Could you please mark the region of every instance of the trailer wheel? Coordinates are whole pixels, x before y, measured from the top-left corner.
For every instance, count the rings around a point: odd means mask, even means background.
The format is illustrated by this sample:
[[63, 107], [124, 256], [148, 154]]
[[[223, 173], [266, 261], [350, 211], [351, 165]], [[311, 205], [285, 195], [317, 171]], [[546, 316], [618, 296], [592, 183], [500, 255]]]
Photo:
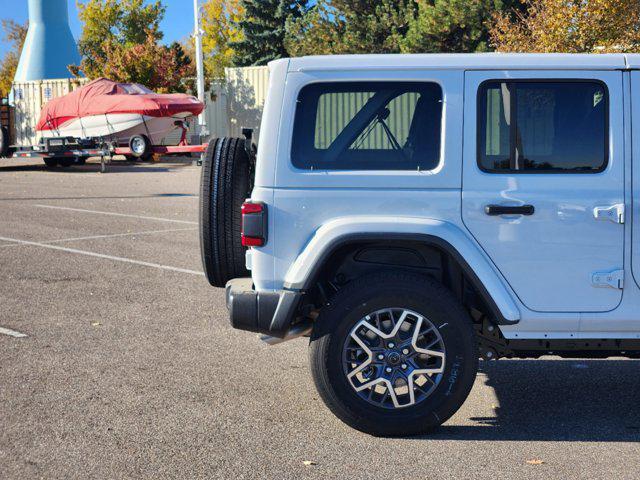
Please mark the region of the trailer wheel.
[[147, 160], [151, 157], [153, 153], [151, 149], [151, 143], [149, 139], [146, 135], [140, 134], [142, 135], [135, 135], [131, 137], [129, 143], [129, 147], [131, 151], [133, 157], [143, 160]]
[[45, 158], [43, 159], [45, 164], [47, 168], [54, 168], [58, 166], [58, 159], [54, 157], [48, 157], [50, 158]]
[[9, 137], [9, 133], [6, 127], [0, 127], [0, 157], [5, 157], [9, 156], [9, 145], [10, 141]]
[[58, 163], [61, 167], [66, 168], [71, 167], [73, 164], [75, 160], [73, 157], [62, 157], [58, 159]]
[[229, 280], [250, 275], [245, 266], [246, 249], [241, 243], [242, 220], [241, 207], [246, 198], [250, 195], [253, 186], [252, 169], [252, 161], [245, 149], [245, 140], [238, 138], [220, 138], [210, 142], [204, 157], [202, 169], [200, 200], [200, 229], [201, 251], [205, 275], [210, 284], [217, 287], [224, 287]]

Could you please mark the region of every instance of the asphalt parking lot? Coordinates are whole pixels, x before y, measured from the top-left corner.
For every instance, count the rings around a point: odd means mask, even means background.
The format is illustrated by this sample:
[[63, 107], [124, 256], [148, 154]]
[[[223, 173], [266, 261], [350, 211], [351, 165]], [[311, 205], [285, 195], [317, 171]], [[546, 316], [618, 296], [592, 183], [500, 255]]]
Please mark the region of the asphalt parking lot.
[[99, 173], [99, 164], [47, 171], [40, 164], [0, 160], [0, 479], [231, 478], [422, 478], [426, 479], [637, 478], [640, 465], [640, 383], [639, 362], [619, 359], [596, 361], [546, 359], [542, 361], [505, 361], [484, 363], [468, 402], [442, 429], [427, 438], [379, 439], [351, 430], [331, 415], [318, 398], [307, 370], [307, 342], [301, 339], [271, 348], [261, 343], [254, 335], [233, 331], [227, 323], [223, 291], [209, 287], [201, 272], [197, 224], [199, 167], [179, 161], [150, 164], [113, 163], [106, 174]]

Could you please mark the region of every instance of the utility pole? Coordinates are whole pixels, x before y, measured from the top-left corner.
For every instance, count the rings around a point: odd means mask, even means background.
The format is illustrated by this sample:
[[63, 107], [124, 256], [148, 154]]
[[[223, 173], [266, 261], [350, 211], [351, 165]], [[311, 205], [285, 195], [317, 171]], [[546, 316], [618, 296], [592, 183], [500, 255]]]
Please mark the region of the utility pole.
[[[204, 66], [202, 40], [202, 31], [200, 28], [200, 12], [198, 2], [198, 0], [194, 0], [194, 10], [195, 26], [194, 31], [195, 49], [197, 73], [197, 89], [198, 99], [202, 102], [206, 104], [205, 97], [205, 87]], [[198, 129], [197, 133], [201, 137], [205, 136], [209, 134], [206, 123], [206, 109], [198, 116]]]

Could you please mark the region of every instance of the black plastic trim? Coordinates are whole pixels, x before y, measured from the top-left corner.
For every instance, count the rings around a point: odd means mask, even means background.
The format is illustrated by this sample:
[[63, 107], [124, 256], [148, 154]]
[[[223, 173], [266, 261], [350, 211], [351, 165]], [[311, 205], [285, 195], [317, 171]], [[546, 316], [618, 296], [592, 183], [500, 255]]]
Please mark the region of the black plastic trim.
[[415, 241], [438, 247], [452, 256], [459, 264], [473, 285], [478, 291], [489, 308], [496, 324], [501, 325], [516, 325], [520, 320], [513, 321], [505, 318], [502, 313], [482, 282], [461, 254], [451, 244], [439, 237], [427, 234], [416, 234], [384, 233], [360, 233], [341, 236], [334, 240], [322, 254], [319, 260], [315, 262], [310, 274], [303, 285], [296, 285], [285, 283], [284, 288], [291, 291], [306, 291], [314, 286], [322, 268], [326, 262], [338, 249], [348, 245], [365, 241], [385, 241], [392, 240]]
[[252, 279], [248, 277], [230, 280], [226, 285], [226, 301], [231, 325], [236, 329], [265, 334], [281, 338], [285, 335], [295, 316], [302, 293], [288, 290], [274, 291], [255, 291]]
[[535, 214], [535, 207], [532, 205], [512, 206], [500, 205], [486, 205], [485, 208], [485, 213], [490, 216], [509, 215], [522, 215], [529, 216]]

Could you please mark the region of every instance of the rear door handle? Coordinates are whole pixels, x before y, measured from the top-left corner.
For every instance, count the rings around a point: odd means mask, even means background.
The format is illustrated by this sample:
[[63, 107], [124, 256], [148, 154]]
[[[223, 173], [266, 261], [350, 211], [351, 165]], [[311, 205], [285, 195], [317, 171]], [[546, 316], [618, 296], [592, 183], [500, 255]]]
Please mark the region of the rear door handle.
[[485, 213], [490, 216], [507, 215], [522, 215], [529, 216], [534, 214], [535, 210], [533, 205], [512, 206], [498, 205], [486, 205], [485, 208]]

